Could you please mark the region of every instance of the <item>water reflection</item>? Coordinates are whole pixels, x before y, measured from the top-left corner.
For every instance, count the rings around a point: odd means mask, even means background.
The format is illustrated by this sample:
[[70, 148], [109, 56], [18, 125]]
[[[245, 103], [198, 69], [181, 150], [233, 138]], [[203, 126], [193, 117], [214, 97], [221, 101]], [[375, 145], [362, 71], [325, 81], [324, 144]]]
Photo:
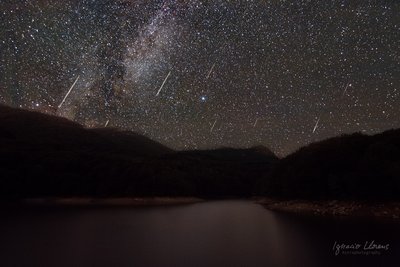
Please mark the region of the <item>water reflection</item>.
[[[373, 223], [330, 220], [311, 220], [277, 214], [249, 201], [217, 201], [170, 207], [132, 208], [87, 208], [35, 209], [6, 212], [0, 222], [0, 262], [2, 266], [165, 266], [318, 266], [341, 266], [345, 263], [361, 263], [365, 266], [372, 266], [376, 263], [385, 260], [385, 266], [396, 265], [396, 254], [400, 251], [398, 243], [400, 235], [396, 224]], [[364, 240], [373, 238], [391, 242], [391, 250], [386, 255], [376, 256], [344, 256], [334, 257], [332, 247], [334, 241]]]

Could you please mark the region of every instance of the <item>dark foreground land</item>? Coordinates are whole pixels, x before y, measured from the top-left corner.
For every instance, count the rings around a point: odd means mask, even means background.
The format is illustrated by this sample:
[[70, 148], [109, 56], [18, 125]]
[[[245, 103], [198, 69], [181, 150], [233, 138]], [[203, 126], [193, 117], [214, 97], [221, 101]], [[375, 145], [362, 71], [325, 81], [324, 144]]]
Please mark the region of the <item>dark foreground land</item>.
[[388, 201], [381, 202], [352, 201], [334, 200], [317, 201], [303, 200], [283, 200], [267, 198], [257, 198], [255, 202], [262, 205], [268, 209], [274, 211], [304, 215], [331, 217], [354, 217], [366, 219], [372, 219], [370, 218], [378, 219], [400, 221], [400, 202], [386, 202]]
[[131, 205], [191, 202], [201, 199], [248, 198], [261, 195], [263, 204], [270, 209], [304, 213], [340, 215], [367, 214], [377, 217], [399, 219], [400, 183], [400, 130], [391, 130], [372, 136], [357, 133], [333, 138], [311, 144], [284, 158], [280, 159], [268, 149], [261, 146], [243, 149], [225, 148], [197, 151], [175, 151], [136, 133], [116, 130], [111, 128], [89, 129], [66, 119], [0, 105], [0, 194], [3, 203], [19, 201], [40, 204], [127, 204]]

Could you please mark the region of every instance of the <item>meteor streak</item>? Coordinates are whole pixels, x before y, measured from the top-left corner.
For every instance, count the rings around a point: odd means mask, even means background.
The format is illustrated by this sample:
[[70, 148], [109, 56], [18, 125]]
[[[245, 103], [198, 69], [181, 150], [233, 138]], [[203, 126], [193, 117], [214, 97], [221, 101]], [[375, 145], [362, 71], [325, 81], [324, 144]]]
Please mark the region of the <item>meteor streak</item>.
[[75, 81], [72, 85], [62, 101], [59, 105], [58, 108], [62, 108], [61, 107], [65, 101], [66, 99], [69, 95], [76, 84], [79, 78], [80, 78], [79, 74], [77, 78]]
[[342, 97], [344, 96], [347, 91], [348, 87], [352, 85], [350, 84], [352, 83], [348, 82], [343, 92]]
[[156, 95], [157, 96], [158, 96], [166, 82], [169, 77], [171, 73], [171, 70], [167, 75], [158, 91]]
[[315, 125], [313, 129], [313, 132], [311, 133], [315, 133], [316, 130], [318, 126], [320, 119], [321, 118], [318, 118]]
[[210, 130], [210, 132], [212, 132], [217, 122], [217, 119], [216, 119], [213, 124]]
[[214, 63], [208, 73], [206, 78], [207, 80], [210, 76], [215, 66], [215, 63]]
[[256, 127], [257, 123], [259, 119], [257, 118], [254, 123], [253, 126], [254, 127]]

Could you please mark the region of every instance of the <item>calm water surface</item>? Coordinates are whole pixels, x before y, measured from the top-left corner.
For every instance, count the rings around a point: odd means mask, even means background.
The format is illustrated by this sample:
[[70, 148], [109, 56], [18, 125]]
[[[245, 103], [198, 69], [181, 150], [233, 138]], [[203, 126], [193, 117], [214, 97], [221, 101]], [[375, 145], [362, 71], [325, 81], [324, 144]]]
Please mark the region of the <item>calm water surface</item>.
[[[134, 208], [130, 207], [104, 208], [85, 207], [79, 208], [38, 208], [3, 210], [0, 222], [0, 266], [192, 266], [297, 266], [400, 266], [400, 224], [385, 222], [300, 218], [272, 212], [250, 201], [216, 201], [169, 207], [146, 207]], [[379, 251], [381, 255], [334, 255], [333, 247], [335, 242], [348, 244], [374, 241], [380, 244], [389, 244], [389, 251]]]

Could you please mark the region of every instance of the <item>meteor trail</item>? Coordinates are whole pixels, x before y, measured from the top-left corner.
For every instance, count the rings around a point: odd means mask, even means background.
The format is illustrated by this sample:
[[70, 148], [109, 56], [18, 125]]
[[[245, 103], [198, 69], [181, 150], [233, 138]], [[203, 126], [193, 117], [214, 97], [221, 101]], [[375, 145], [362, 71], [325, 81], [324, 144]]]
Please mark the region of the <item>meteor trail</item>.
[[107, 120], [104, 126], [105, 127], [107, 127], [109, 123], [110, 120]]
[[156, 95], [157, 96], [158, 96], [167, 80], [169, 77], [171, 73], [171, 70], [167, 75], [158, 91]]
[[254, 123], [253, 126], [254, 127], [256, 127], [257, 123], [259, 119], [257, 118]]
[[210, 76], [215, 66], [215, 63], [214, 63], [208, 73], [206, 78], [207, 80]]
[[216, 119], [213, 124], [210, 130], [210, 132], [212, 132], [216, 124], [217, 120], [218, 119]]
[[316, 130], [318, 126], [320, 119], [321, 118], [318, 118], [315, 125], [313, 129], [313, 132], [311, 133], [315, 133]]
[[59, 105], [58, 108], [62, 108], [61, 107], [72, 90], [76, 84], [79, 78], [80, 78], [79, 74], [77, 78], [75, 81], [72, 85], [62, 101]]
[[343, 92], [342, 97], [344, 96], [348, 88], [351, 84], [352, 83], [348, 82]]

